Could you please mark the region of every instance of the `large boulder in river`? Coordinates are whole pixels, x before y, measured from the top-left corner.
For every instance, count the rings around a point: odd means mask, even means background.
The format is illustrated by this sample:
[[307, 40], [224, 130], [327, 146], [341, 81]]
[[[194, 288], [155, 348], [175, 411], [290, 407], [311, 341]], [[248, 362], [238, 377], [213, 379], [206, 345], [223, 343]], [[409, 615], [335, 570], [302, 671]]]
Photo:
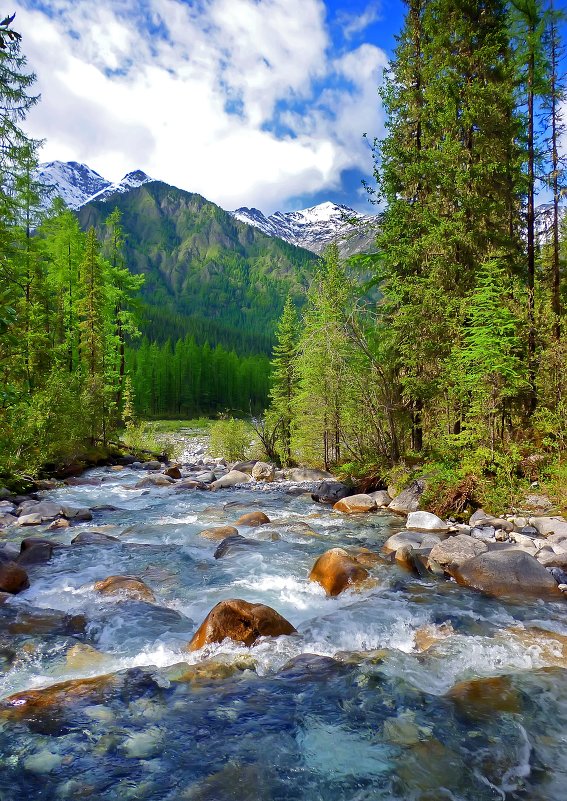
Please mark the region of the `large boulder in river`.
[[465, 534], [461, 534], [451, 537], [435, 545], [429, 555], [430, 565], [439, 564], [444, 571], [452, 575], [455, 570], [469, 560], [487, 551], [488, 547], [482, 540], [474, 538]]
[[0, 592], [4, 592], [12, 594], [16, 594], [29, 587], [29, 582], [28, 575], [25, 569], [8, 558], [1, 554], [0, 559]]
[[309, 581], [315, 581], [321, 585], [329, 596], [336, 596], [349, 587], [358, 585], [366, 580], [369, 576], [368, 572], [356, 559], [340, 548], [334, 548], [327, 551], [318, 558], [313, 567], [309, 576]]
[[229, 536], [222, 540], [216, 549], [214, 554], [214, 558], [217, 559], [227, 556], [233, 555], [239, 552], [244, 548], [247, 548], [251, 546], [257, 546], [257, 542], [258, 541], [246, 538], [237, 533], [237, 534]]
[[138, 481], [134, 486], [137, 489], [155, 486], [156, 487], [161, 487], [168, 486], [174, 483], [174, 479], [164, 474], [158, 474], [154, 475], [149, 475]]
[[322, 481], [311, 496], [313, 501], [320, 503], [326, 503], [333, 504], [351, 494], [352, 490], [344, 483], [337, 481]]
[[389, 505], [388, 509], [399, 514], [408, 514], [417, 511], [419, 507], [419, 503], [422, 495], [425, 490], [426, 484], [425, 479], [419, 479], [412, 482], [412, 484], [396, 496]]
[[375, 510], [377, 507], [375, 500], [368, 495], [364, 494], [358, 494], [343, 498], [333, 505], [333, 509], [348, 514], [363, 513]]
[[71, 541], [71, 545], [105, 545], [116, 542], [120, 542], [119, 538], [97, 531], [84, 531], [75, 536]]
[[510, 550], [486, 552], [467, 561], [452, 573], [459, 584], [473, 588], [494, 596], [528, 596], [561, 598], [561, 593], [553, 576], [531, 555], [521, 550]]
[[254, 526], [258, 526], [270, 523], [269, 517], [264, 513], [260, 511], [252, 511], [254, 512], [247, 513], [243, 515], [235, 521], [235, 526], [246, 526], [250, 527]]
[[155, 602], [155, 597], [152, 591], [139, 577], [126, 575], [114, 575], [95, 583], [94, 590], [104, 595], [113, 595], [124, 596], [129, 599], [145, 601], [151, 603]]
[[406, 529], [410, 530], [439, 532], [443, 533], [449, 531], [449, 525], [443, 520], [436, 515], [425, 511], [416, 511], [409, 513], [406, 525]]
[[253, 480], [260, 481], [272, 482], [275, 478], [275, 465], [258, 461], [253, 467], [251, 473]]
[[296, 629], [284, 618], [272, 608], [261, 604], [253, 604], [240, 599], [230, 599], [218, 603], [209, 613], [193, 637], [188, 647], [190, 651], [200, 650], [205, 644], [222, 642], [226, 637], [250, 647], [259, 637], [267, 636], [276, 637], [295, 633]]
[[32, 565], [47, 562], [52, 558], [54, 544], [48, 540], [30, 537], [22, 540], [20, 548], [20, 553], [18, 560], [18, 565]]
[[251, 476], [245, 473], [236, 470], [232, 470], [228, 473], [210, 484], [210, 489], [214, 490], [233, 487], [243, 483], [247, 483], [251, 481]]

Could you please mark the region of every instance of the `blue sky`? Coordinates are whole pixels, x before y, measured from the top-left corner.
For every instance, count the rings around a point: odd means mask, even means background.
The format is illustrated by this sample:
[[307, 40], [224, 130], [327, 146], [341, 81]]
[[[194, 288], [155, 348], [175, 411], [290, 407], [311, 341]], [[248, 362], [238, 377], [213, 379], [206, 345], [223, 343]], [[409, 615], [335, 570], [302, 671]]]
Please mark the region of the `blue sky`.
[[373, 212], [361, 183], [372, 176], [372, 158], [367, 140], [382, 135], [383, 115], [377, 88], [403, 22], [403, 0], [95, 0], [18, 0], [15, 8], [24, 51], [37, 75], [42, 101], [32, 112], [27, 123], [30, 134], [45, 140], [41, 160], [82, 161], [112, 181], [137, 168], [155, 178], [201, 194], [227, 209], [253, 205], [266, 213], [301, 208], [328, 200], [344, 203], [362, 211]]
[[45, 140], [41, 160], [83, 161], [110, 180], [118, 180], [128, 171], [141, 168], [151, 176], [201, 194], [228, 209], [246, 205], [268, 212], [304, 207], [329, 199], [372, 212], [360, 183], [372, 173], [370, 150], [361, 134], [380, 135], [384, 118], [376, 90], [402, 21], [402, 0], [175, 0], [18, 0], [15, 9], [27, 59], [37, 74], [42, 100], [27, 122], [30, 133]]

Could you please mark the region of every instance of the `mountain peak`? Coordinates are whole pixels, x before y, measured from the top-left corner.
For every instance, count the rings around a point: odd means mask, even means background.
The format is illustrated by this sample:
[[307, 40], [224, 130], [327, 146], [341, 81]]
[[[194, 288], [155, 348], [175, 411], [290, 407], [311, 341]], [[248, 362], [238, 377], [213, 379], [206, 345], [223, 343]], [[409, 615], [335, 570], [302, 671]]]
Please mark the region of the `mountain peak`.
[[128, 173], [119, 182], [114, 183], [104, 178], [85, 164], [74, 161], [66, 162], [52, 161], [39, 164], [35, 174], [36, 180], [48, 187], [48, 196], [46, 205], [50, 204], [54, 197], [58, 196], [62, 198], [69, 208], [76, 210], [92, 200], [107, 200], [115, 194], [126, 192], [152, 180], [143, 170], [135, 170]]

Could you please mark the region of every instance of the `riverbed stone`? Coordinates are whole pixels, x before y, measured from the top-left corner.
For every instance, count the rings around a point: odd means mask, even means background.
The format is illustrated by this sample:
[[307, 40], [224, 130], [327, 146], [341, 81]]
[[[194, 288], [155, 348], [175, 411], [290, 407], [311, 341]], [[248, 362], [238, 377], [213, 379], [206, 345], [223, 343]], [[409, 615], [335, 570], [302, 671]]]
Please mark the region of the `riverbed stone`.
[[155, 596], [151, 589], [139, 577], [127, 575], [114, 575], [107, 578], [94, 584], [94, 590], [103, 595], [115, 595], [124, 596], [130, 599], [145, 601], [151, 603], [155, 602]]
[[410, 531], [414, 530], [421, 531], [442, 532], [447, 532], [450, 527], [447, 523], [436, 515], [432, 513], [424, 511], [418, 511], [409, 513], [405, 528]]
[[270, 523], [269, 517], [264, 513], [260, 511], [253, 511], [243, 515], [235, 521], [235, 526], [244, 526], [251, 527], [258, 526]]
[[487, 551], [487, 545], [483, 542], [468, 535], [460, 534], [440, 542], [432, 548], [430, 555], [430, 559], [441, 566], [444, 571], [452, 575], [454, 570], [469, 560]]
[[364, 513], [374, 511], [377, 507], [375, 500], [366, 494], [359, 494], [346, 497], [334, 504], [333, 510], [349, 514]]
[[253, 480], [259, 481], [272, 482], [275, 478], [275, 466], [269, 463], [258, 461], [253, 467], [251, 473]]
[[427, 624], [417, 629], [415, 633], [415, 650], [421, 653], [428, 650], [449, 637], [454, 635], [455, 631], [450, 621], [445, 621], [439, 625], [431, 624]]
[[61, 504], [48, 501], [42, 501], [38, 502], [31, 500], [20, 504], [18, 511], [20, 516], [27, 516], [31, 514], [39, 515], [43, 522], [51, 521], [63, 513], [62, 510]]
[[43, 521], [41, 514], [32, 513], [28, 514], [20, 515], [17, 520], [17, 525], [22, 527], [27, 526], [32, 526], [41, 525]]
[[0, 560], [0, 591], [12, 594], [16, 594], [28, 588], [29, 584], [28, 574], [25, 569], [15, 562], [2, 557]]
[[248, 483], [252, 480], [249, 474], [236, 470], [231, 470], [230, 472], [210, 484], [210, 488], [214, 490], [233, 487], [244, 483]]
[[512, 713], [517, 714], [522, 711], [521, 693], [514, 687], [510, 676], [496, 676], [498, 677], [477, 678], [460, 682], [456, 684], [448, 691], [447, 696], [456, 706], [460, 713], [474, 720], [485, 719], [493, 720], [495, 713]]
[[291, 481], [298, 482], [317, 482], [324, 481], [329, 479], [333, 480], [334, 478], [331, 473], [323, 470], [302, 467], [288, 469], [286, 472], [286, 478]]
[[4, 528], [8, 527], [17, 523], [18, 519], [17, 517], [9, 513], [0, 514], [0, 528]]
[[559, 568], [562, 570], [567, 570], [567, 552], [561, 552], [557, 553], [553, 550], [541, 549], [536, 556], [537, 560], [546, 568]]
[[243, 460], [233, 464], [231, 469], [241, 472], [246, 473], [251, 475], [257, 460]]
[[248, 539], [237, 533], [237, 534], [226, 537], [219, 544], [214, 553], [214, 558], [218, 559], [235, 554], [245, 548], [258, 545], [256, 540]]
[[175, 483], [173, 478], [162, 474], [155, 475], [149, 475], [140, 480], [135, 484], [135, 488], [144, 488], [153, 486], [160, 487], [170, 486]]
[[426, 487], [426, 483], [424, 479], [419, 479], [412, 482], [409, 486], [396, 496], [389, 505], [387, 509], [400, 514], [408, 514], [418, 510], [421, 497]]
[[181, 479], [182, 475], [179, 465], [172, 465], [164, 470], [164, 475], [165, 475], [173, 479]]
[[408, 545], [415, 549], [432, 548], [442, 541], [440, 537], [435, 533], [402, 531], [395, 534], [388, 538], [382, 547], [383, 551], [386, 553], [396, 552], [401, 547]]
[[199, 536], [211, 540], [223, 540], [229, 537], [238, 535], [238, 529], [233, 526], [227, 526], [222, 526], [205, 529], [199, 532]]
[[185, 478], [178, 482], [175, 486], [175, 491], [192, 490], [202, 490], [207, 491], [211, 489], [210, 485], [202, 481], [196, 479], [190, 478]]
[[334, 548], [327, 551], [317, 559], [309, 575], [309, 580], [320, 584], [329, 596], [336, 596], [349, 587], [357, 586], [368, 579], [369, 573], [358, 561], [341, 548]]
[[104, 664], [110, 662], [109, 655], [108, 655], [87, 644], [81, 643], [77, 643], [70, 648], [66, 654], [66, 664], [69, 669], [80, 671], [98, 669]]
[[85, 531], [80, 533], [71, 540], [71, 545], [107, 545], [116, 542], [120, 542], [119, 538], [101, 532], [93, 531]]
[[493, 596], [510, 596], [561, 597], [555, 579], [533, 556], [521, 550], [509, 549], [483, 553], [465, 562], [451, 572], [459, 584], [476, 589]]
[[[161, 462], [157, 460], [152, 460], [145, 462], [141, 463], [141, 469], [152, 471], [153, 470], [160, 470], [162, 466]], [[138, 463], [133, 463], [133, 465]]]
[[385, 508], [389, 506], [393, 499], [386, 490], [377, 490], [367, 494], [375, 501], [377, 508]]
[[311, 496], [312, 500], [318, 503], [327, 504], [333, 504], [351, 494], [352, 490], [345, 483], [334, 480], [321, 481]]
[[228, 599], [217, 604], [209, 613], [191, 640], [188, 647], [190, 651], [198, 650], [207, 644], [221, 642], [227, 638], [240, 642], [247, 646], [253, 645], [258, 638], [265, 636], [275, 637], [296, 633], [296, 628], [272, 608], [261, 604], [250, 603], [241, 599]]
[[211, 484], [213, 482], [217, 479], [217, 475], [212, 471], [205, 471], [195, 474], [194, 480], [207, 484]]
[[491, 517], [483, 508], [479, 508], [471, 514], [468, 522], [471, 527], [473, 527], [481, 521]]
[[533, 517], [529, 519], [529, 524], [533, 526], [541, 536], [548, 537], [552, 534], [563, 534], [567, 536], [567, 521], [562, 517]]
[[20, 552], [18, 559], [18, 565], [28, 565], [44, 563], [49, 561], [53, 554], [54, 543], [48, 540], [37, 538], [27, 538], [21, 541]]

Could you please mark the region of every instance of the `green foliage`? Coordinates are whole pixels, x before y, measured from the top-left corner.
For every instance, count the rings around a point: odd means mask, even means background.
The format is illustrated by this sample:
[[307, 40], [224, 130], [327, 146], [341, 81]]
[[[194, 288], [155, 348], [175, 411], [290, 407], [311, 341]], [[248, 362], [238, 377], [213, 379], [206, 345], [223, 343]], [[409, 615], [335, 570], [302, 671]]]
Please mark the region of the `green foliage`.
[[222, 457], [230, 461], [241, 460], [246, 458], [249, 450], [253, 442], [254, 432], [250, 424], [243, 420], [231, 418], [217, 421], [210, 426], [210, 450], [213, 456]]

